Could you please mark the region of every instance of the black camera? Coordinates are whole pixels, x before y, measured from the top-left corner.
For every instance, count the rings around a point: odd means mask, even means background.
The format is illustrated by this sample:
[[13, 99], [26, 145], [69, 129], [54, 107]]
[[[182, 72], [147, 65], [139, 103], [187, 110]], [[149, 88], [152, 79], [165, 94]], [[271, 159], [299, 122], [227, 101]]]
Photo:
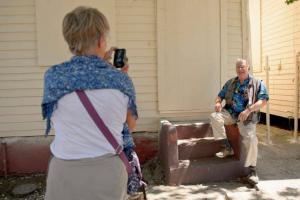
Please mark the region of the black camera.
[[120, 68], [124, 67], [125, 63], [126, 53], [126, 49], [116, 49], [114, 53], [114, 59], [113, 64], [116, 68]]

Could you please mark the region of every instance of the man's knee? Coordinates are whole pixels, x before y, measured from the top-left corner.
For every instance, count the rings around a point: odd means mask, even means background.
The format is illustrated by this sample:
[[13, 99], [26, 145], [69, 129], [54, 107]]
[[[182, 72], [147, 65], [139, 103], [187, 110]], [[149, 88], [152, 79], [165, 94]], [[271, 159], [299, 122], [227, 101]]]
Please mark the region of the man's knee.
[[241, 134], [242, 138], [242, 140], [245, 142], [243, 143], [252, 144], [258, 144], [258, 140], [256, 134], [247, 133], [245, 134]]
[[258, 140], [256, 135], [254, 134], [250, 136], [250, 143], [256, 145], [258, 144]]
[[246, 126], [240, 123], [239, 122], [238, 126], [240, 133], [243, 138], [246, 138], [250, 139], [254, 137], [256, 137], [256, 125], [254, 124], [250, 124], [246, 125]]

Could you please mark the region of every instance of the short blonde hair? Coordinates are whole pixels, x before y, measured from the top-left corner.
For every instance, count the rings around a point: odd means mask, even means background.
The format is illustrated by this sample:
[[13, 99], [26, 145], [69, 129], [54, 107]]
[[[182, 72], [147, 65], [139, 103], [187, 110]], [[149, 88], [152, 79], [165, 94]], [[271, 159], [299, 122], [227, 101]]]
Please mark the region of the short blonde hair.
[[105, 38], [109, 31], [109, 26], [108, 22], [106, 18], [100, 11], [95, 8], [85, 7], [81, 6], [76, 8], [72, 11], [66, 14], [63, 20], [63, 34], [64, 38], [68, 44], [70, 50], [73, 54], [78, 55], [84, 55], [92, 46], [96, 45], [99, 38], [103, 37]]

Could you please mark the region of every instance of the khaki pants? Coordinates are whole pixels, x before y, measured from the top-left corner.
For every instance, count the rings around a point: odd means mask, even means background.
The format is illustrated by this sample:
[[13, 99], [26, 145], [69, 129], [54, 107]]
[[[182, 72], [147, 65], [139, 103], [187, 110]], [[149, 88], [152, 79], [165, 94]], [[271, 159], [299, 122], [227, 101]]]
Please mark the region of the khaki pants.
[[232, 118], [230, 114], [225, 110], [223, 108], [221, 112], [215, 112], [211, 114], [210, 118], [212, 126], [213, 132], [214, 137], [217, 139], [223, 139], [227, 138], [224, 125], [228, 125], [237, 123], [238, 124], [239, 131], [242, 139], [242, 145], [245, 150], [245, 161], [244, 166], [247, 167], [252, 166], [256, 166], [257, 161], [258, 147], [258, 140], [256, 134], [256, 124], [252, 123], [245, 125], [241, 122], [236, 123], [236, 120]]
[[125, 166], [119, 157], [111, 154], [107, 154], [96, 158], [90, 158], [75, 160], [64, 160], [53, 157], [50, 162], [48, 172], [45, 200], [119, 200], [124, 199], [127, 191], [127, 180], [128, 178]]

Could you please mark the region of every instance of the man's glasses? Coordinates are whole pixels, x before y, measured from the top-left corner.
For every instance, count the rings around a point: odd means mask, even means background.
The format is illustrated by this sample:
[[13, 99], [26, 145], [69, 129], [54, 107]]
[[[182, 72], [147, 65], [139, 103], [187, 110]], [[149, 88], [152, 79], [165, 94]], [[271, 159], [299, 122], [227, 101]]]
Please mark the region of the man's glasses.
[[235, 69], [243, 69], [247, 67], [244, 65], [240, 65], [235, 67], [237, 68]]

